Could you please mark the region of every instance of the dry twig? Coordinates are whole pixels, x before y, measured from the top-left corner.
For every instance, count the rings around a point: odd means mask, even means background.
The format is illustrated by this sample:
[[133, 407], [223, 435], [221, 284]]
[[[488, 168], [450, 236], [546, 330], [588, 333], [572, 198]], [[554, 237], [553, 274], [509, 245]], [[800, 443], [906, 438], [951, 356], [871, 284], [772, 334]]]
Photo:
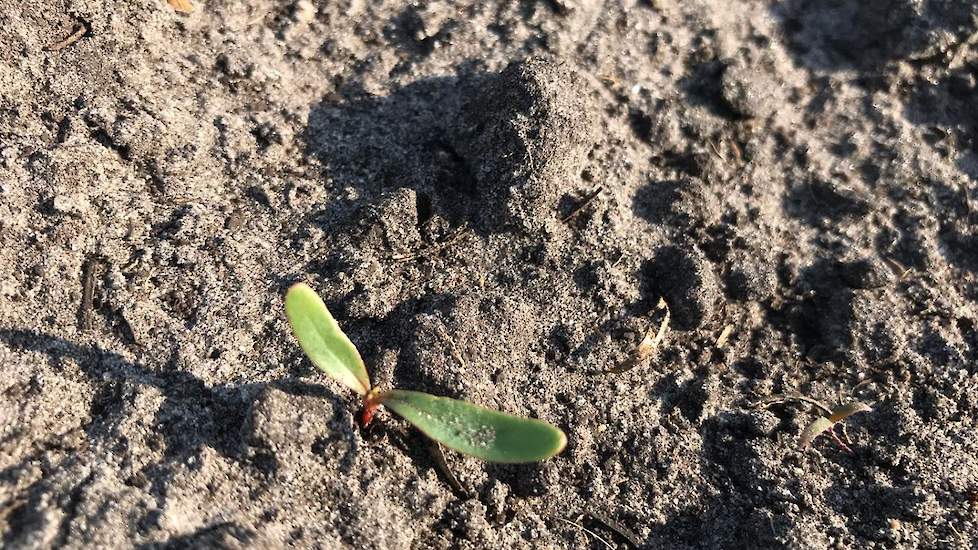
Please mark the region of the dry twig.
[[88, 31], [87, 26], [83, 23], [78, 22], [76, 27], [73, 33], [66, 38], [43, 48], [44, 51], [58, 51], [69, 47], [83, 38]]
[[563, 518], [556, 518], [565, 523], [575, 527], [579, 529], [585, 533], [593, 537], [597, 540], [604, 544], [606, 548], [614, 550], [614, 546], [609, 542], [599, 535], [580, 524]]
[[463, 224], [458, 228], [442, 240], [412, 253], [395, 255], [391, 256], [391, 261], [397, 263], [408, 262], [423, 257], [429, 256], [442, 250], [459, 239], [464, 235], [468, 228], [467, 224]]
[[173, 8], [176, 12], [184, 14], [190, 14], [194, 8], [190, 0], [168, 0], [169, 5]]
[[753, 404], [751, 408], [762, 408], [774, 404], [782, 403], [790, 401], [798, 401], [810, 404], [818, 408], [827, 415], [832, 415], [832, 409], [816, 400], [799, 394], [777, 394], [761, 400]]
[[569, 213], [560, 220], [565, 223], [568, 222], [578, 215], [582, 211], [603, 191], [603, 187], [599, 186], [594, 189], [594, 190], [584, 197], [578, 205]]
[[601, 523], [619, 535], [634, 547], [640, 546], [641, 541], [637, 535], [609, 517], [601, 513], [590, 510], [589, 509], [586, 513], [595, 520]]
[[731, 334], [734, 327], [732, 324], [727, 324], [721, 332], [715, 342], [715, 347], [718, 349], [723, 349], [728, 342], [730, 334]]
[[87, 257], [82, 266], [81, 282], [82, 284], [82, 296], [78, 311], [78, 328], [82, 330], [89, 330], [92, 325], [92, 313], [94, 305], [94, 293], [96, 276], [96, 272], [100, 262], [96, 259], [92, 257]]
[[657, 331], [653, 333], [654, 324], [649, 327], [644, 337], [637, 347], [623, 364], [605, 371], [608, 374], [615, 374], [625, 372], [632, 369], [652, 355], [661, 343], [668, 328], [671, 313], [667, 303], [661, 297], [654, 311], [664, 312]]

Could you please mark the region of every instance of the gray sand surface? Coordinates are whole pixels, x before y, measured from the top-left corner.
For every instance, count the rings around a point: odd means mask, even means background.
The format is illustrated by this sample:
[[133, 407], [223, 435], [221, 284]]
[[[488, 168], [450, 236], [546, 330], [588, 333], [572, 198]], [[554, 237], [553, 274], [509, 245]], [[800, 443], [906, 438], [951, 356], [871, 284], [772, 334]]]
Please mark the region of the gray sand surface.
[[[7, 548], [634, 548], [975, 548], [978, 529], [978, 4], [969, 0], [705, 0], [453, 2], [210, 0], [181, 16], [162, 0], [0, 0], [0, 546]], [[376, 385], [434, 392], [553, 422], [567, 431], [569, 447], [550, 462], [520, 466], [491, 465], [446, 450], [447, 475], [426, 440], [397, 417], [382, 411], [369, 430], [358, 428], [356, 395], [314, 370], [289, 333], [281, 301], [286, 287], [301, 279], [317, 289], [364, 356]], [[846, 420], [850, 453], [825, 436], [799, 450], [799, 434], [821, 411], [804, 401], [764, 401], [790, 393], [834, 405], [858, 399], [874, 409]], [[660, 297], [671, 311], [668, 333], [651, 357], [620, 373], [644, 335], [661, 320]]]

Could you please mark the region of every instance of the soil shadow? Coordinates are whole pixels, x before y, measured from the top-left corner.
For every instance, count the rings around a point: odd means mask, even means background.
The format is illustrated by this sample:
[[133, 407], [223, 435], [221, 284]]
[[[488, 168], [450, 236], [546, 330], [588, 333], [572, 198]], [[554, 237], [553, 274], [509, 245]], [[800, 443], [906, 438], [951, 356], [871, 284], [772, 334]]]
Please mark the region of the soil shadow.
[[[74, 362], [97, 389], [89, 405], [91, 419], [82, 429], [85, 435], [83, 448], [107, 448], [121, 457], [130, 452], [128, 439], [121, 429], [125, 421], [133, 415], [131, 409], [139, 386], [151, 386], [163, 393], [163, 400], [153, 419], [153, 433], [158, 434], [163, 450], [163, 461], [147, 465], [141, 475], [148, 480], [148, 489], [160, 503], [165, 501], [174, 466], [186, 463], [206, 446], [228, 459], [247, 463], [268, 475], [274, 474], [274, 465], [246, 457], [242, 431], [256, 396], [266, 387], [272, 387], [293, 395], [313, 395], [333, 401], [334, 408], [345, 406], [335, 395], [320, 386], [293, 380], [276, 381], [269, 384], [227, 384], [209, 386], [191, 373], [178, 369], [177, 353], [172, 355], [160, 371], [126, 359], [117, 353], [94, 346], [79, 344], [37, 331], [16, 329], [0, 329], [0, 342], [17, 351], [42, 353], [48, 356], [52, 371], [63, 372], [67, 361]], [[23, 490], [24, 503], [10, 511], [15, 528], [4, 535], [4, 542], [13, 543], [27, 530], [44, 521], [38, 515], [42, 500], [50, 496], [50, 479], [42, 478]], [[236, 525], [223, 523], [154, 547], [165, 548], [182, 548], [231, 536], [239, 541], [246, 533]], [[0, 478], [12, 483], [22, 470], [38, 457], [32, 452], [22, 461], [0, 472]], [[93, 478], [94, 474], [74, 487], [68, 498], [73, 502], [80, 502], [81, 493]], [[68, 464], [80, 464], [85, 461], [84, 453], [70, 452]], [[346, 471], [352, 468], [353, 456], [341, 459], [340, 468]], [[62, 531], [72, 521], [74, 514], [68, 513], [62, 525]], [[66, 531], [61, 534], [62, 541], [68, 537]], [[155, 521], [152, 513], [145, 521]]]
[[834, 2], [824, 2], [817, 0], [790, 0], [772, 5], [772, 13], [781, 20], [787, 44], [799, 62], [813, 69], [830, 70], [851, 69], [876, 70], [890, 61], [928, 54], [939, 45], [936, 36], [939, 31], [960, 32], [961, 28], [970, 24], [973, 7], [967, 2], [950, 2], [931, 0], [922, 3], [909, 0], [845, 0]]
[[[758, 434], [754, 433], [752, 426], [754, 422], [749, 413], [738, 411], [725, 411], [704, 420], [699, 429], [703, 442], [703, 449], [699, 459], [702, 463], [708, 485], [700, 491], [712, 495], [671, 516], [661, 527], [656, 528], [649, 542], [653, 548], [656, 540], [667, 545], [681, 544], [685, 547], [699, 548], [714, 547], [721, 541], [724, 548], [779, 548], [786, 547], [783, 541], [790, 525], [790, 519], [779, 511], [778, 482], [764, 473], [770, 468], [758, 451]], [[798, 481], [790, 481], [790, 485], [798, 485]]]
[[320, 162], [330, 187], [338, 191], [346, 190], [357, 197], [351, 202], [331, 200], [323, 209], [310, 214], [300, 226], [300, 234], [308, 223], [326, 229], [351, 224], [361, 212], [351, 209], [351, 204], [375, 202], [382, 194], [405, 188], [413, 190], [417, 198], [417, 223], [421, 229], [434, 217], [445, 219], [454, 227], [468, 221], [473, 227], [480, 228], [478, 191], [475, 180], [461, 155], [454, 149], [452, 131], [464, 100], [485, 76], [461, 65], [458, 76], [425, 78], [403, 87], [386, 96], [371, 96], [355, 85], [345, 89], [339, 99], [330, 96], [311, 108], [308, 125], [303, 136], [307, 154]]
[[834, 182], [815, 180], [792, 186], [783, 198], [783, 209], [788, 215], [816, 228], [833, 228], [842, 223], [868, 215], [872, 210], [870, 198], [856, 189]]
[[193, 374], [177, 369], [177, 357], [175, 351], [161, 371], [155, 371], [126, 359], [117, 353], [92, 346], [77, 344], [61, 338], [30, 330], [4, 329], [0, 331], [0, 340], [15, 350], [44, 353], [48, 356], [55, 371], [63, 370], [62, 362], [74, 360], [86, 376], [103, 388], [93, 398], [91, 404], [92, 423], [86, 429], [90, 438], [108, 440], [116, 437], [116, 424], [125, 414], [124, 410], [135, 386], [146, 385], [154, 387], [162, 392], [164, 399], [156, 418], [165, 446], [167, 456], [187, 455], [202, 446], [211, 447], [223, 456], [232, 457], [237, 455], [238, 431], [250, 403], [248, 397], [260, 388], [259, 384], [208, 386]]
[[178, 536], [161, 543], [151, 543], [138, 546], [137, 550], [187, 550], [197, 548], [212, 548], [219, 549], [248, 547], [255, 535], [253, 531], [230, 522], [223, 522], [204, 527], [185, 535]]
[[[958, 167], [973, 181], [978, 181], [978, 165], [975, 161], [978, 155], [978, 108], [974, 100], [978, 93], [978, 66], [973, 62], [967, 62], [953, 69], [935, 68], [935, 75], [917, 75], [909, 88], [911, 92], [905, 102], [904, 113], [907, 119], [921, 127], [925, 143], [942, 157], [949, 157], [958, 153]], [[968, 56], [963, 52], [959, 52], [957, 56]], [[973, 46], [970, 55], [974, 56], [975, 50]]]
[[[854, 69], [861, 73], [856, 81], [871, 89], [893, 77], [885, 67], [890, 62], [904, 60], [913, 64], [916, 70], [911, 80], [903, 84], [904, 112], [907, 119], [920, 126], [926, 142], [944, 157], [962, 149], [978, 154], [978, 110], [973, 99], [977, 93], [978, 68], [972, 61], [975, 51], [971, 38], [978, 29], [978, 6], [971, 2], [892, 0], [846, 0], [838, 2], [823, 2], [816, 0], [792, 0], [772, 5], [771, 12], [780, 19], [786, 41], [797, 62], [816, 71], [836, 71]], [[972, 161], [961, 158], [958, 165], [973, 180], [978, 180], [978, 170]], [[958, 143], [947, 140], [952, 134]]]

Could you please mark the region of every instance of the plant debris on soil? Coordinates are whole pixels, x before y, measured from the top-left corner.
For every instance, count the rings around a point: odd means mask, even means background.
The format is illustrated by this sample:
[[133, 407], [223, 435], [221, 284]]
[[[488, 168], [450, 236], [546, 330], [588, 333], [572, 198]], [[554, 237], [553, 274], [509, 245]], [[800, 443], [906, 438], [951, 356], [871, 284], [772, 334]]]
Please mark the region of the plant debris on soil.
[[[803, 548], [970, 548], [978, 541], [978, 79], [978, 4], [964, 0], [504, 2], [49, 0], [21, 0], [0, 8], [0, 452], [0, 546], [7, 548]], [[315, 370], [291, 339], [280, 297], [298, 280], [314, 285], [365, 358], [376, 385], [434, 393], [550, 422], [568, 434], [567, 449], [547, 463], [493, 465], [447, 450], [437, 454], [397, 416], [380, 412], [366, 431], [357, 427], [355, 397]], [[872, 403], [872, 411], [844, 419], [848, 453], [824, 435], [803, 451], [797, 441], [820, 410], [768, 400], [793, 394], [825, 404]]]

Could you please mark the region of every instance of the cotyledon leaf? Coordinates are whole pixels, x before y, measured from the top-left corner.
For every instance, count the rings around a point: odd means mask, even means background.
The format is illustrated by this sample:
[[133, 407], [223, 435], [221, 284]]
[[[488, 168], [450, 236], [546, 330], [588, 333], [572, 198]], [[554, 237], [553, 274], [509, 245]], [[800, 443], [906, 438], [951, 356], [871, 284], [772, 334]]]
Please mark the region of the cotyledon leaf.
[[297, 283], [287, 290], [285, 301], [286, 313], [294, 334], [303, 350], [313, 364], [337, 381], [365, 396], [370, 390], [371, 385], [365, 366], [355, 346], [342, 331], [322, 300], [313, 289], [303, 283]]
[[835, 408], [829, 418], [834, 423], [840, 422], [846, 419], [851, 415], [862, 412], [871, 412], [872, 408], [861, 402], [857, 401], [853, 401], [846, 404], [840, 405]]
[[[837, 424], [843, 421], [853, 414], [872, 411], [871, 407], [861, 402], [855, 401], [849, 403], [837, 406], [828, 417], [820, 416], [807, 425], [800, 437], [799, 444], [802, 449], [806, 449], [818, 436], [825, 432], [830, 430]], [[848, 450], [847, 446], [836, 437], [836, 441], [845, 449]]]
[[818, 417], [806, 426], [799, 438], [799, 445], [802, 450], [807, 449], [810, 444], [821, 434], [830, 429], [834, 426], [835, 422], [825, 417]]
[[450, 448], [491, 462], [512, 463], [524, 463], [545, 460], [561, 452], [566, 444], [566, 436], [561, 430], [544, 421], [520, 417], [458, 400], [414, 391], [394, 390], [380, 394], [378, 400], [393, 411], [413, 424], [427, 436]]

